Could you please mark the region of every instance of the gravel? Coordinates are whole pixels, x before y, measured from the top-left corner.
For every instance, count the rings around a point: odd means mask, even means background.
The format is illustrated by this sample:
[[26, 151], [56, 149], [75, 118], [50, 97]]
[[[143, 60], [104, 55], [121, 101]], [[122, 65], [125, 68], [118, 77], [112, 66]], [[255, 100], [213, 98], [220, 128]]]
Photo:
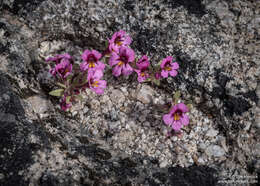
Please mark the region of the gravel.
[[[60, 185], [102, 185], [113, 184], [124, 185], [128, 184], [153, 185], [188, 185], [195, 182], [201, 185], [215, 185], [214, 176], [222, 177], [226, 175], [256, 175], [259, 171], [259, 113], [260, 103], [258, 35], [260, 35], [258, 2], [241, 0], [225, 2], [217, 0], [191, 1], [171, 1], [167, 0], [149, 1], [103, 1], [99, 0], [79, 1], [57, 1], [53, 0], [28, 2], [4, 0], [0, 5], [4, 12], [0, 17], [0, 86], [0, 121], [5, 128], [0, 129], [1, 137], [0, 150], [0, 184], [9, 185]], [[80, 52], [89, 49], [105, 50], [105, 41], [120, 29], [127, 31], [133, 39], [132, 47], [139, 58], [144, 54], [149, 56], [153, 65], [157, 64], [161, 59], [169, 55], [173, 56], [180, 65], [178, 76], [162, 81], [160, 86], [138, 83], [135, 75], [125, 78], [112, 78], [109, 69], [105, 77], [109, 83], [103, 95], [99, 96], [88, 90], [82, 102], [76, 104], [69, 113], [60, 112], [57, 100], [47, 95], [54, 88], [52, 79], [44, 62], [45, 57], [67, 52], [76, 56], [76, 60], [80, 60]], [[168, 112], [167, 105], [176, 91], [181, 91], [181, 101], [192, 102], [193, 107], [189, 113], [190, 124], [182, 130], [182, 135], [166, 138], [167, 129], [162, 120], [162, 115]], [[12, 164], [18, 165], [14, 171]]]

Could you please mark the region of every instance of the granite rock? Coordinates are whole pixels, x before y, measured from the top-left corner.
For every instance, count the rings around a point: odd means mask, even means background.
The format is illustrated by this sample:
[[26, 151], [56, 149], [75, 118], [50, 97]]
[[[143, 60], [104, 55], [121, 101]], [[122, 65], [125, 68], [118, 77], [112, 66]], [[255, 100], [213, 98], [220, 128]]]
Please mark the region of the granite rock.
[[[200, 185], [216, 185], [216, 175], [230, 173], [254, 175], [259, 174], [258, 151], [252, 149], [259, 146], [258, 130], [259, 110], [259, 60], [259, 2], [242, 0], [232, 1], [190, 0], [112, 1], [91, 0], [85, 1], [29, 0], [2, 0], [0, 4], [1, 13], [0, 18], [0, 120], [1, 124], [0, 133], [0, 185], [141, 185], [192, 185], [196, 182]], [[136, 52], [137, 58], [144, 54], [149, 56], [153, 66], [168, 55], [174, 56], [180, 67], [177, 76], [163, 81], [158, 88], [147, 84], [138, 85], [135, 74], [124, 79], [107, 77], [108, 85], [104, 95], [98, 96], [88, 91], [86, 99], [73, 114], [58, 111], [58, 100], [48, 96], [48, 92], [54, 88], [52, 77], [46, 74], [47, 69], [44, 59], [55, 54], [68, 52], [80, 60], [79, 53], [87, 49], [96, 49], [104, 52], [107, 38], [120, 29], [127, 31], [133, 39], [132, 47]], [[189, 114], [192, 123], [183, 130], [183, 135], [165, 140], [166, 126], [164, 126], [161, 118], [168, 108], [167, 104], [178, 89], [182, 94], [181, 100], [193, 102], [193, 108]], [[44, 110], [44, 118], [34, 112], [42, 113], [41, 108], [31, 106], [28, 100], [43, 94], [45, 102], [48, 98], [55, 109]]]

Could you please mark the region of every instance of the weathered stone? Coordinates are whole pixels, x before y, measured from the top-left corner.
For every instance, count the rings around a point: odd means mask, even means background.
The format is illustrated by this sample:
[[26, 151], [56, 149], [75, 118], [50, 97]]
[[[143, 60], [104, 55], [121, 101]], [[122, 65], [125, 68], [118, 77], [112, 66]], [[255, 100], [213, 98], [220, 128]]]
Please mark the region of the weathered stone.
[[40, 115], [43, 115], [48, 113], [49, 111], [49, 114], [52, 110], [53, 112], [53, 107], [49, 100], [47, 100], [47, 98], [42, 96], [36, 95], [37, 96], [32, 96], [27, 99], [31, 105], [32, 109], [33, 107], [34, 112]]
[[138, 90], [137, 91], [136, 96], [137, 100], [138, 100], [143, 103], [146, 104], [151, 103], [153, 99], [154, 92], [152, 88], [150, 86], [144, 85]]
[[211, 129], [207, 131], [206, 136], [209, 137], [213, 137], [217, 136], [218, 132], [217, 130]]
[[[86, 1], [27, 0], [19, 1], [5, 0], [0, 3], [1, 12], [0, 19], [0, 69], [4, 72], [0, 76], [0, 134], [0, 175], [5, 174], [0, 181], [0, 185], [146, 185], [191, 185], [195, 182], [199, 185], [215, 185], [214, 170], [204, 166], [190, 166], [193, 162], [192, 153], [199, 153], [196, 148], [180, 148], [204, 143], [197, 148], [202, 152], [202, 160], [198, 160], [201, 165], [209, 165], [217, 168], [219, 175], [229, 169], [232, 173], [240, 170], [247, 175], [258, 172], [257, 153], [250, 147], [257, 147], [259, 140], [253, 122], [257, 122], [258, 116], [253, 108], [259, 104], [259, 70], [257, 66], [259, 59], [258, 49], [259, 19], [258, 1], [235, 0], [237, 1], [185, 0], [129, 1], [128, 0], [114, 1], [90, 0]], [[125, 30], [133, 39], [131, 46], [136, 52], [136, 57], [146, 54], [153, 66], [167, 56], [174, 56], [180, 67], [176, 77], [161, 81], [160, 87], [136, 83], [136, 76], [132, 75], [127, 78], [112, 78], [109, 67], [104, 76], [108, 83], [108, 88], [103, 96], [97, 96], [89, 90], [81, 107], [71, 114], [53, 110], [48, 117], [39, 118], [28, 114], [29, 110], [26, 100], [37, 92], [51, 100], [58, 107], [58, 99], [48, 97], [48, 92], [54, 88], [53, 79], [47, 71], [45, 57], [67, 52], [74, 55], [76, 63], [81, 61], [80, 53], [87, 49], [105, 50], [107, 38], [111, 38], [112, 34], [120, 29]], [[167, 130], [162, 121], [162, 116], [166, 111], [168, 102], [172, 101], [172, 94], [179, 89], [181, 93], [181, 101], [192, 101], [194, 106], [190, 113], [190, 125], [184, 127], [182, 136], [165, 139]], [[218, 132], [218, 137], [207, 137], [206, 132], [213, 127], [216, 131], [208, 135], [213, 136]], [[161, 169], [160, 164], [166, 160], [173, 163]], [[112, 133], [109, 129], [108, 122], [116, 122]], [[228, 156], [219, 156], [224, 148]], [[206, 158], [205, 149], [213, 155]], [[223, 149], [213, 147], [217, 142]], [[143, 87], [150, 87], [152, 94]], [[176, 147], [176, 142], [185, 144]], [[115, 90], [120, 92], [113, 97]], [[150, 113], [141, 113], [149, 109]], [[139, 95], [142, 90], [146, 95]], [[238, 156], [239, 161], [232, 161]], [[79, 114], [82, 121], [77, 118]], [[179, 161], [175, 158], [180, 156]], [[223, 141], [219, 135], [223, 136]]]
[[205, 151], [208, 156], [219, 157], [224, 156], [225, 154], [225, 152], [220, 146], [216, 145], [211, 145], [205, 149], [207, 150]]
[[113, 104], [121, 105], [125, 101], [125, 97], [123, 93], [121, 93], [123, 92], [117, 89], [113, 89], [111, 93], [110, 98]]
[[167, 166], [168, 164], [168, 162], [166, 160], [160, 163], [160, 168], [163, 168]]

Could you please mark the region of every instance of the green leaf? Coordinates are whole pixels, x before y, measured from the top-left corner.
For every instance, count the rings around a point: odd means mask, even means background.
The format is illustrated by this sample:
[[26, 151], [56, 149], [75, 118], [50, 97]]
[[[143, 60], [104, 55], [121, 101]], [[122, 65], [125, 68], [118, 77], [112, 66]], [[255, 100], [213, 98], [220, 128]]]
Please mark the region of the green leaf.
[[71, 74], [67, 76], [67, 82], [71, 83], [71, 82], [73, 75]]
[[146, 82], [150, 82], [151, 80], [151, 78], [148, 78], [144, 81]]
[[80, 65], [76, 63], [74, 63], [73, 66], [73, 68], [75, 71], [80, 70]]
[[82, 83], [76, 84], [74, 85], [77, 87], [79, 87], [85, 85], [88, 81], [86, 78]]
[[189, 109], [190, 110], [191, 110], [193, 106], [191, 105], [193, 104], [187, 104], [187, 106]]
[[107, 39], [105, 42], [105, 48], [107, 49], [109, 45], [109, 41]]
[[79, 95], [74, 96], [81, 101], [83, 101], [83, 96], [79, 94]]
[[181, 95], [180, 91], [176, 91], [178, 92], [175, 92], [174, 97], [173, 95], [174, 100], [177, 100], [178, 101]]
[[160, 65], [156, 65], [155, 68], [156, 71], [158, 71], [162, 68], [161, 67]]
[[154, 79], [153, 82], [158, 86], [160, 86], [160, 80], [156, 79]]
[[148, 70], [151, 72], [153, 72], [153, 68], [150, 64], [148, 67]]
[[54, 90], [50, 92], [49, 91], [49, 95], [56, 96], [57, 97], [61, 97], [63, 95], [64, 89], [58, 89]]
[[67, 104], [70, 103], [71, 96], [67, 96], [66, 98], [66, 102]]
[[57, 85], [65, 89], [67, 87], [63, 84], [58, 82]]

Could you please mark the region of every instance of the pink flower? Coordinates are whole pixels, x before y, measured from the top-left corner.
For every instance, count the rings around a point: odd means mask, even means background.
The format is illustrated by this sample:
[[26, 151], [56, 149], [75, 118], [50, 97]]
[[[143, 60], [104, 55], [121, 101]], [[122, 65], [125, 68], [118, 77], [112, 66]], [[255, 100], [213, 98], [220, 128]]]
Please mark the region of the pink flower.
[[118, 55], [117, 53], [112, 53], [112, 54], [109, 60], [110, 67], [115, 66], [112, 71], [114, 76], [118, 77], [122, 73], [125, 75], [129, 75], [133, 72], [133, 68], [128, 64], [132, 62], [133, 62], [135, 58], [135, 54], [133, 50], [131, 48], [125, 47], [120, 47]]
[[99, 69], [104, 70], [105, 66], [105, 64], [104, 64], [100, 61], [99, 60], [102, 56], [98, 51], [94, 50], [90, 51], [91, 50], [85, 50], [83, 54], [82, 55], [83, 63], [80, 64], [80, 67], [81, 71], [86, 71], [87, 69], [90, 70]]
[[55, 70], [53, 69], [51, 69], [51, 72], [54, 76], [54, 74], [56, 75], [57, 74], [63, 79], [64, 79], [69, 75], [71, 74], [72, 70], [72, 66], [71, 62], [67, 59], [63, 59], [60, 63], [55, 66]]
[[90, 89], [97, 93], [98, 94], [103, 94], [104, 92], [105, 87], [106, 89], [106, 82], [105, 80], [101, 80], [101, 79], [103, 75], [103, 71], [99, 69], [98, 69], [94, 71], [89, 71], [88, 78], [89, 85]]
[[160, 72], [156, 72], [155, 75], [154, 75], [157, 80], [161, 79], [162, 77]]
[[64, 96], [61, 101], [60, 106], [63, 111], [65, 111], [71, 107], [73, 105], [71, 103], [67, 103], [66, 101], [67, 99], [67, 95], [64, 95]]
[[170, 75], [171, 76], [175, 77], [177, 75], [177, 71], [176, 71], [179, 67], [178, 63], [176, 62], [173, 63], [172, 60], [173, 60], [172, 56], [169, 56], [164, 59], [163, 60], [160, 66], [162, 70], [161, 72], [161, 76], [165, 78], [169, 77], [168, 76], [169, 73]]
[[149, 60], [148, 62], [148, 57], [144, 55], [136, 64], [136, 65], [138, 69], [135, 70], [135, 71], [138, 75], [138, 82], [140, 82], [140, 83], [144, 81], [148, 78], [150, 77], [149, 72], [148, 66], [150, 65]]
[[69, 54], [65, 53], [67, 54], [56, 55], [55, 57], [50, 57], [46, 59], [46, 62], [55, 62], [55, 67], [51, 68], [49, 71], [55, 78], [57, 74], [62, 78], [65, 79], [70, 73], [71, 75], [72, 70], [72, 66], [73, 62], [72, 58]]
[[46, 62], [55, 62], [55, 64], [59, 64], [62, 60], [67, 59], [68, 60], [72, 60], [72, 58], [69, 54], [65, 53], [66, 54], [60, 54], [53, 57], [50, 57], [46, 59]]
[[110, 52], [114, 52], [118, 53], [121, 46], [127, 46], [131, 44], [132, 40], [130, 36], [126, 35], [125, 31], [121, 30], [118, 32], [114, 33], [111, 39], [110, 41], [109, 39], [109, 50]]
[[184, 113], [188, 112], [188, 108], [184, 103], [180, 103], [172, 107], [170, 113], [163, 116], [163, 120], [165, 123], [165, 124], [170, 126], [176, 131], [180, 131], [180, 130], [182, 127], [182, 125], [187, 126], [189, 122], [189, 118], [187, 114]]
[[138, 68], [139, 69], [147, 69], [150, 64], [147, 56], [145, 55], [143, 56], [142, 57], [142, 58], [138, 60], [138, 63], [137, 61], [136, 65]]

